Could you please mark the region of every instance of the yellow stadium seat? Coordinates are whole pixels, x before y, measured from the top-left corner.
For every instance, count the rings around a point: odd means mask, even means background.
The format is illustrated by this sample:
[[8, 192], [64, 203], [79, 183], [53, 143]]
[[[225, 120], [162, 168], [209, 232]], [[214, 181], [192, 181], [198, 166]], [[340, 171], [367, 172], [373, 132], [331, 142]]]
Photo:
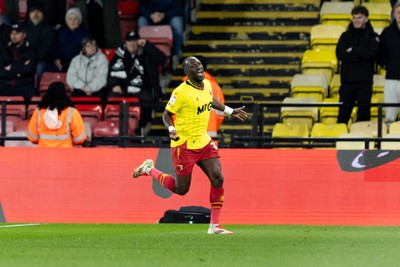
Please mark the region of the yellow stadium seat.
[[330, 138], [334, 138], [344, 134], [348, 133], [348, 129], [346, 124], [342, 123], [329, 124], [321, 123], [315, 123], [313, 126], [311, 133], [311, 137], [323, 138], [324, 137]]
[[311, 49], [322, 49], [335, 50], [339, 39], [341, 34], [346, 30], [346, 27], [342, 25], [326, 24], [321, 24], [317, 25], [314, 25], [311, 29], [310, 41], [311, 43]]
[[[272, 138], [308, 138], [309, 136], [309, 130], [307, 125], [306, 124], [294, 123], [276, 123], [273, 128], [272, 133]], [[289, 144], [298, 143], [300, 142], [279, 141], [273, 141], [273, 143], [278, 144]], [[303, 140], [302, 144], [307, 144], [308, 142]]]
[[334, 74], [334, 75], [330, 84], [330, 88], [329, 95], [331, 98], [339, 98], [339, 90], [341, 85], [341, 81], [340, 74]]
[[[378, 135], [378, 125], [377, 121], [361, 121], [353, 123], [350, 127], [350, 133], [361, 134], [370, 135], [374, 137], [377, 137]], [[387, 127], [385, 123], [382, 123], [382, 136], [387, 133]]]
[[310, 97], [314, 98], [317, 102], [321, 102], [328, 94], [328, 84], [325, 75], [321, 74], [296, 74], [293, 78], [291, 84], [291, 95], [294, 97]]
[[378, 97], [381, 96], [383, 97], [384, 87], [385, 79], [385, 75], [379, 74], [374, 74], [373, 79], [373, 95]]
[[351, 15], [351, 11], [354, 6], [354, 2], [324, 2], [321, 8], [320, 13], [320, 19], [322, 24], [339, 24], [344, 26], [347, 27], [351, 21], [352, 16]]
[[400, 121], [394, 121], [396, 122], [392, 122], [389, 127], [389, 133], [392, 134], [400, 134]]
[[[378, 106], [372, 106], [370, 110], [371, 120], [378, 120], [379, 115], [379, 111]], [[378, 103], [384, 103], [383, 94], [381, 95], [373, 95], [371, 99], [371, 103], [377, 104]], [[382, 108], [382, 114], [383, 118], [381, 119], [384, 119], [385, 111], [383, 107]]]
[[[282, 123], [291, 123], [306, 124], [309, 130], [311, 130], [313, 125], [318, 119], [318, 107], [308, 106], [282, 106], [281, 108], [280, 119]], [[315, 98], [307, 98], [303, 97], [299, 98], [291, 97], [286, 97], [283, 101], [284, 104], [288, 103], [289, 104], [295, 104], [299, 103], [301, 104], [308, 103], [316, 103]]]
[[384, 2], [386, 3], [382, 3], [374, 2], [376, 3], [368, 2], [363, 2], [362, 5], [366, 7], [368, 9], [369, 13], [369, 19], [373, 27], [381, 27], [383, 28], [387, 26], [391, 23], [391, 14], [392, 10], [391, 5], [389, 1]]
[[[320, 109], [319, 113], [320, 117], [319, 121], [325, 124], [333, 124], [337, 122], [338, 112], [339, 107], [337, 106], [321, 106]], [[339, 103], [339, 98], [337, 97], [333, 98], [325, 98], [323, 102], [326, 103]]]
[[334, 75], [337, 71], [338, 65], [338, 61], [336, 57], [335, 51], [327, 50], [306, 50], [303, 55], [301, 68], [303, 74], [324, 74], [326, 77], [329, 84], [331, 82]]
[[[340, 140], [336, 142], [336, 149], [339, 150], [364, 150], [365, 148], [365, 142], [363, 141], [342, 141]], [[372, 135], [356, 133], [349, 133], [341, 135], [337, 138], [372, 138]], [[372, 141], [368, 142], [368, 146], [367, 149], [374, 149], [374, 143], [375, 142]]]
[[388, 138], [394, 138], [399, 139], [398, 141], [381, 141], [380, 145], [380, 149], [385, 150], [400, 150], [400, 138], [400, 133], [390, 133], [388, 134], [383, 136], [383, 139]]

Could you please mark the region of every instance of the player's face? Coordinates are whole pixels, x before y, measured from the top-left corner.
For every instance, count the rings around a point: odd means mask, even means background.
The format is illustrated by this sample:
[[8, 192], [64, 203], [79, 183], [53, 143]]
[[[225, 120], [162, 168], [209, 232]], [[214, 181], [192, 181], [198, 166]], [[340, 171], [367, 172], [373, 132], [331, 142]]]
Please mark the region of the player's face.
[[352, 16], [352, 21], [354, 28], [359, 29], [363, 29], [368, 21], [368, 17], [362, 14], [355, 14], [353, 15]]
[[394, 13], [394, 17], [396, 21], [397, 24], [400, 24], [400, 6], [399, 6], [392, 12]]
[[190, 60], [188, 72], [187, 74], [190, 80], [196, 82], [200, 83], [201, 82], [204, 80], [204, 70], [203, 66], [200, 61], [196, 58], [193, 58]]

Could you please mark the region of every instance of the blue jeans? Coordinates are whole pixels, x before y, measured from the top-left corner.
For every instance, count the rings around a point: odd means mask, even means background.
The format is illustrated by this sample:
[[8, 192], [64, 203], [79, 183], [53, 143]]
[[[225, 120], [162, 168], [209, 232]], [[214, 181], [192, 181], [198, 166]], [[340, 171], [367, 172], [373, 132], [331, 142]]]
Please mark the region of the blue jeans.
[[[178, 16], [174, 17], [168, 22], [171, 26], [173, 34], [173, 43], [172, 54], [175, 55], [180, 55], [183, 45], [183, 40], [184, 22], [184, 18], [181, 16]], [[138, 31], [143, 26], [149, 25], [153, 25], [152, 21], [145, 18], [146, 17], [140, 16], [137, 22], [137, 27]]]

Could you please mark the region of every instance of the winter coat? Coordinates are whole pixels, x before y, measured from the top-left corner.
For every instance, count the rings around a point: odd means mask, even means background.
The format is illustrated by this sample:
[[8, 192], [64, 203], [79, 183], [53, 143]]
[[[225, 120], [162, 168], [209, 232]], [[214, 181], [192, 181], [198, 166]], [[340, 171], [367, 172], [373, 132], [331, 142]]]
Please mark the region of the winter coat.
[[395, 21], [383, 30], [380, 37], [380, 45], [379, 64], [386, 69], [386, 79], [400, 80], [400, 30], [397, 25], [396, 21]]
[[164, 20], [159, 23], [161, 24], [165, 24], [169, 22], [173, 17], [180, 16], [184, 16], [184, 2], [181, 0], [143, 0], [145, 1], [141, 1], [139, 11], [141, 16], [144, 16], [146, 19], [151, 20], [150, 15], [155, 12], [160, 12], [165, 14]]
[[108, 66], [109, 63], [107, 58], [99, 49], [96, 54], [89, 58], [82, 53], [74, 57], [71, 63], [67, 72], [67, 82], [71, 89], [82, 89], [86, 85], [89, 87], [92, 93], [96, 92], [105, 87], [107, 82]]
[[66, 4], [66, 0], [27, 0], [27, 10], [29, 11], [32, 6], [36, 5], [40, 5], [43, 7], [44, 13], [44, 21], [53, 27], [57, 25], [57, 24], [61, 25], [65, 24]]
[[[355, 29], [351, 22], [347, 30], [341, 35], [336, 48], [336, 55], [338, 60], [341, 61], [340, 71], [341, 79], [341, 83], [362, 83], [373, 84], [374, 65], [379, 49], [378, 35], [374, 31], [369, 21], [367, 23], [365, 29]], [[352, 48], [351, 52], [345, 51], [350, 47]]]
[[27, 38], [37, 50], [38, 54], [38, 61], [46, 61], [50, 60], [52, 51], [54, 47], [55, 43], [55, 39], [56, 33], [54, 29], [48, 24], [43, 21], [38, 24], [39, 25], [34, 25], [31, 20], [28, 20], [25, 25], [27, 34]]

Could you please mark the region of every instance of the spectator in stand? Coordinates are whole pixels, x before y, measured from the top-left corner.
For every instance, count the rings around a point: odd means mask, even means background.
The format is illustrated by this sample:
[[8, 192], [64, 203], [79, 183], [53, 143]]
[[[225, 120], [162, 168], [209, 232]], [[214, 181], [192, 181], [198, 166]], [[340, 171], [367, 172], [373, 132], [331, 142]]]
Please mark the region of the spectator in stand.
[[356, 6], [351, 10], [352, 17], [352, 21], [349, 25], [347, 30], [340, 37], [336, 49], [336, 56], [341, 62], [340, 76], [341, 80], [341, 85], [339, 91], [340, 96], [339, 101], [343, 103], [339, 108], [339, 112], [337, 122], [347, 124], [350, 118], [354, 103], [358, 104], [357, 121], [370, 121], [370, 108], [372, 93], [373, 78], [375, 62], [379, 49], [379, 39], [372, 26], [368, 18], [369, 14], [368, 9], [363, 6]]
[[65, 72], [68, 70], [72, 58], [79, 54], [81, 50], [81, 46], [83, 39], [89, 36], [89, 32], [82, 23], [82, 16], [81, 12], [79, 8], [73, 7], [68, 10], [66, 14], [65, 19], [66, 25], [63, 25], [57, 32], [55, 49], [53, 51], [53, 59], [54, 65], [50, 70], [54, 71]]
[[107, 58], [98, 47], [95, 39], [87, 36], [82, 43], [82, 50], [79, 55], [75, 56], [72, 60], [69, 68], [67, 72], [67, 82], [72, 90], [72, 96], [95, 96], [100, 97], [102, 101], [106, 100], [107, 91], [106, 86], [107, 82], [108, 66], [109, 63]]
[[10, 31], [11, 27], [3, 21], [4, 17], [2, 13], [2, 11], [0, 11], [0, 48], [2, 48], [6, 47], [10, 39]]
[[173, 59], [173, 64], [177, 63], [180, 54], [183, 46], [183, 37], [184, 29], [185, 25], [184, 12], [185, 1], [181, 0], [142, 0], [140, 4], [140, 15], [137, 22], [137, 26], [138, 32], [142, 26], [149, 25], [167, 24], [171, 25], [172, 30], [173, 34], [173, 42], [174, 42], [172, 51]]
[[[384, 103], [400, 103], [400, 2], [398, 2], [393, 6], [394, 21], [382, 31], [380, 38], [380, 51], [378, 59], [379, 65], [386, 69], [386, 73], [384, 87]], [[397, 120], [398, 114], [398, 107], [385, 107], [385, 122], [389, 124]]]
[[34, 85], [35, 71], [37, 63], [37, 51], [26, 38], [26, 31], [23, 24], [14, 24], [11, 29], [10, 36], [10, 41], [7, 46], [0, 51], [0, 95], [11, 96], [23, 96], [28, 101], [31, 97], [35, 95]]
[[48, 70], [51, 60], [51, 55], [55, 42], [55, 30], [48, 24], [44, 18], [43, 6], [38, 4], [30, 7], [27, 18], [26, 25], [27, 38], [37, 50], [38, 54], [38, 63], [36, 67], [36, 88], [39, 88], [40, 81], [43, 73], [47, 68]]
[[[140, 38], [137, 32], [131, 31], [126, 34], [125, 43], [118, 48], [110, 64], [110, 68], [108, 78], [108, 83], [110, 92], [108, 97], [137, 97], [143, 103], [148, 103], [157, 102], [160, 98], [162, 94], [159, 79], [159, 74], [157, 68], [164, 65], [166, 61], [166, 57], [164, 53], [154, 46], [152, 43]], [[144, 109], [144, 115], [141, 121], [141, 127], [145, 127], [151, 119], [151, 113], [152, 109]]]
[[31, 8], [35, 6], [39, 6], [43, 7], [44, 19], [45, 22], [50, 25], [56, 30], [58, 29], [64, 24], [64, 20], [66, 11], [66, 0], [27, 0], [27, 10], [31, 10]]
[[9, 21], [7, 13], [6, 2], [5, 0], [0, 0], [0, 13], [2, 17], [1, 20], [2, 20], [1, 23], [9, 24]]
[[46, 94], [45, 94], [35, 110], [29, 122], [28, 128], [27, 137], [32, 143], [36, 144], [40, 147], [55, 148], [55, 147], [64, 148], [71, 148], [75, 144], [83, 144], [87, 138], [85, 131], [85, 126], [79, 111], [75, 109], [73, 104], [67, 93], [65, 86], [62, 82], [55, 82], [50, 85]]

